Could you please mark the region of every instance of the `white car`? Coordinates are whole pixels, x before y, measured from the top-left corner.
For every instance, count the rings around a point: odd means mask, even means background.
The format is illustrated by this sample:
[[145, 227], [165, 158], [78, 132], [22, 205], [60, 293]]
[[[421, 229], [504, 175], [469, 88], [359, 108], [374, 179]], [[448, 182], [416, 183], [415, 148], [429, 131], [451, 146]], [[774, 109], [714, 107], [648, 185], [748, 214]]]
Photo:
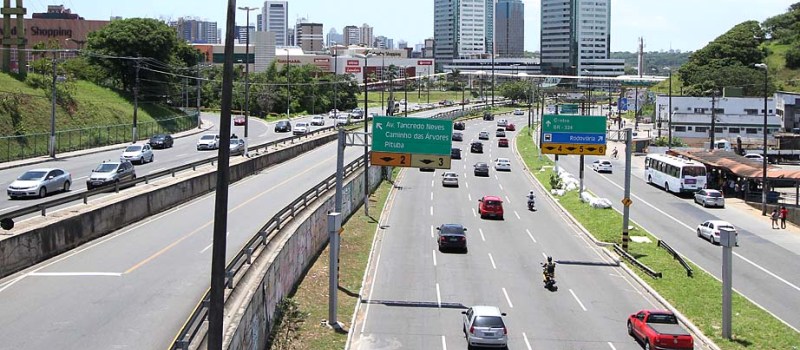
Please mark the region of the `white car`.
[[458, 175], [454, 172], [453, 172], [447, 171], [449, 172], [445, 172], [441, 175], [443, 176], [442, 181], [442, 186], [445, 187], [452, 186], [457, 187], [459, 186], [458, 181]]
[[609, 160], [605, 160], [600, 159], [596, 160], [592, 163], [592, 169], [597, 172], [606, 172], [611, 173], [613, 172], [613, 168], [612, 164]]
[[718, 220], [708, 220], [698, 226], [696, 231], [698, 237], [704, 238], [709, 240], [713, 244], [720, 244], [720, 228], [726, 228], [735, 232], [736, 232], [735, 241], [738, 246], [738, 233], [733, 225], [726, 221]]
[[751, 160], [755, 160], [761, 162], [763, 162], [763, 157], [761, 154], [749, 153], [747, 154], [745, 154], [744, 157]]
[[339, 115], [336, 120], [336, 126], [341, 126], [345, 125], [349, 123], [349, 117], [346, 115]]
[[489, 138], [489, 133], [485, 131], [481, 131], [478, 136], [479, 140], [488, 140]]
[[329, 118], [335, 118], [341, 115], [343, 113], [337, 109], [332, 109], [328, 114]]
[[293, 131], [294, 136], [295, 135], [303, 135], [309, 132], [309, 124], [306, 122], [296, 122]]
[[325, 124], [325, 120], [323, 116], [314, 116], [311, 121], [311, 125], [316, 126], [324, 126]]
[[473, 306], [462, 312], [464, 316], [462, 330], [466, 336], [467, 342], [469, 347], [478, 346], [507, 347], [507, 338], [508, 330], [504, 323], [503, 318], [506, 314], [500, 312], [499, 308], [495, 306]]
[[127, 160], [133, 163], [137, 163], [142, 164], [154, 161], [154, 155], [151, 146], [148, 144], [133, 144], [126, 147], [122, 154], [120, 158], [121, 159]]
[[515, 109], [513, 113], [513, 115], [524, 115], [524, 112], [520, 109]]
[[197, 150], [214, 150], [219, 148], [219, 139], [220, 139], [219, 135], [213, 134], [203, 134], [197, 142], [196, 146]]
[[724, 208], [725, 206], [724, 196], [720, 191], [712, 189], [702, 189], [694, 193], [694, 202], [700, 204], [706, 207], [712, 206], [717, 207]]
[[505, 128], [508, 122], [506, 119], [498, 119], [497, 122], [497, 127], [501, 127]]
[[507, 158], [497, 158], [495, 161], [495, 166], [494, 166], [497, 171], [511, 171], [511, 163], [509, 159]]

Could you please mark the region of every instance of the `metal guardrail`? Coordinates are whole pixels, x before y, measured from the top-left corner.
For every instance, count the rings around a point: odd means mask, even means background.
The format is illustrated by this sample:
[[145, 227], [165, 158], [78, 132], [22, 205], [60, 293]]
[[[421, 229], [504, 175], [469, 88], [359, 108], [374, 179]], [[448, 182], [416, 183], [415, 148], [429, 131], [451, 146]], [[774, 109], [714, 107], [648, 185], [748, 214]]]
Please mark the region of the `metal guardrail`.
[[[13, 228], [13, 220], [21, 216], [30, 214], [40, 212], [42, 216], [46, 216], [47, 210], [49, 208], [80, 200], [84, 204], [88, 204], [89, 197], [105, 193], [112, 189], [116, 192], [119, 192], [120, 188], [129, 187], [143, 182], [148, 183], [155, 179], [169, 176], [174, 178], [178, 172], [185, 171], [191, 169], [195, 171], [198, 167], [209, 164], [213, 166], [217, 160], [218, 156], [208, 158], [150, 174], [130, 180], [115, 183], [93, 189], [85, 192], [77, 193], [21, 208], [0, 215], [0, 223], [3, 229], [9, 229]], [[269, 147], [284, 143], [294, 143], [294, 141], [303, 139], [318, 135], [326, 132], [336, 130], [337, 126], [328, 126], [303, 135], [292, 136], [277, 140], [267, 142], [256, 145], [249, 148], [249, 152], [256, 154], [261, 154], [265, 153]], [[363, 120], [356, 120], [347, 125], [352, 125], [358, 123], [363, 123]]]
[[[228, 264], [225, 270], [225, 287], [232, 290], [236, 287], [235, 282], [241, 278], [240, 273], [252, 264], [252, 257], [258, 248], [264, 248], [270, 241], [271, 237], [302, 211], [328, 191], [335, 188], [336, 182], [336, 174], [333, 174], [310, 189], [278, 212], [265, 224], [254, 235]], [[198, 334], [208, 315], [210, 303], [210, 290], [208, 290], [197, 305], [183, 326], [173, 342], [171, 349], [179, 350], [186, 350]], [[344, 178], [363, 167], [364, 157], [360, 157], [345, 166], [344, 171]]]
[[663, 248], [672, 255], [674, 259], [678, 260], [680, 264], [684, 267], [687, 272], [687, 277], [693, 277], [693, 270], [683, 258], [680, 254], [679, 254], [670, 246], [666, 242], [662, 240], [658, 240], [658, 246]]
[[624, 258], [634, 265], [641, 269], [651, 277], [654, 278], [662, 278], [662, 272], [656, 272], [649, 267], [641, 263], [637, 259], [621, 248], [618, 244], [614, 244], [613, 247], [614, 251], [621, 255]]

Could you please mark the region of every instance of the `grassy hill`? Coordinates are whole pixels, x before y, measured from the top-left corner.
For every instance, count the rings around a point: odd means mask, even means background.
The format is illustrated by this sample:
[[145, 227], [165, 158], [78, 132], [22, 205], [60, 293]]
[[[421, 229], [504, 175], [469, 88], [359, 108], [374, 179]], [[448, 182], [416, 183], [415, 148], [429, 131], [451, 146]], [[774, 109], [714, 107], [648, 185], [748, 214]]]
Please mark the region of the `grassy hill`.
[[784, 55], [787, 50], [789, 49], [790, 45], [779, 44], [775, 43], [771, 43], [765, 47], [767, 47], [769, 54], [766, 60], [766, 62], [770, 70], [771, 78], [776, 79], [775, 85], [780, 91], [800, 92], [800, 70], [789, 69], [785, 67], [786, 61]]
[[[116, 91], [84, 81], [72, 81], [65, 83], [59, 83], [59, 102], [56, 109], [56, 123], [58, 150], [62, 152], [122, 142], [130, 140], [133, 117], [133, 103], [124, 95]], [[0, 73], [0, 161], [4, 161], [47, 154], [47, 141], [50, 128], [51, 100], [50, 89], [38, 88], [7, 74]], [[145, 102], [139, 104], [139, 110], [137, 114], [140, 138], [144, 138], [161, 131], [176, 132], [191, 127], [194, 119], [183, 116], [180, 112], [163, 106]], [[50, 77], [30, 75], [29, 81], [44, 82]]]

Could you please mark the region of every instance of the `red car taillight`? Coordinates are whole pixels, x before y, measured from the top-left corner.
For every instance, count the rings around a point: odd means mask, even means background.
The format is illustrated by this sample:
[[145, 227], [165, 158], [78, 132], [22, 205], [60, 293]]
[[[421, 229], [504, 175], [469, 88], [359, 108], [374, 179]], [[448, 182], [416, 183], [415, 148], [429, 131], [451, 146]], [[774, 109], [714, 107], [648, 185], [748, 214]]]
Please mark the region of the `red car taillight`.
[[474, 326], [471, 326], [469, 332], [470, 334], [474, 334]]
[[504, 335], [507, 335], [508, 331], [507, 333], [507, 328], [505, 327], [503, 328], [504, 332]]

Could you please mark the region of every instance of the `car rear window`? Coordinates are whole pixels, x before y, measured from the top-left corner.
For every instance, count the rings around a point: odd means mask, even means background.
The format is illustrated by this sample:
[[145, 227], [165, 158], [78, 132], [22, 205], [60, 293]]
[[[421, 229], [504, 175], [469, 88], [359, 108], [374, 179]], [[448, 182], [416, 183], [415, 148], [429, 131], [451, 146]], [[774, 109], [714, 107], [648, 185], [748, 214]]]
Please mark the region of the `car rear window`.
[[474, 326], [479, 327], [504, 328], [504, 323], [501, 317], [495, 316], [477, 316], [473, 324]]
[[485, 202], [487, 206], [494, 207], [492, 206], [497, 206], [501, 205], [501, 202], [492, 200], [488, 200]]
[[459, 226], [451, 225], [445, 225], [440, 228], [440, 232], [444, 234], [463, 234], [463, 227]]
[[734, 230], [735, 232], [735, 228], [733, 226], [727, 225], [721, 225], [716, 228], [721, 229], [722, 229], [722, 228], [730, 230]]
[[710, 192], [706, 194], [710, 197], [722, 197], [721, 193], [717, 192]]
[[674, 315], [664, 314], [651, 314], [646, 322], [650, 323], [673, 324], [677, 324], [677, 320], [675, 316]]

